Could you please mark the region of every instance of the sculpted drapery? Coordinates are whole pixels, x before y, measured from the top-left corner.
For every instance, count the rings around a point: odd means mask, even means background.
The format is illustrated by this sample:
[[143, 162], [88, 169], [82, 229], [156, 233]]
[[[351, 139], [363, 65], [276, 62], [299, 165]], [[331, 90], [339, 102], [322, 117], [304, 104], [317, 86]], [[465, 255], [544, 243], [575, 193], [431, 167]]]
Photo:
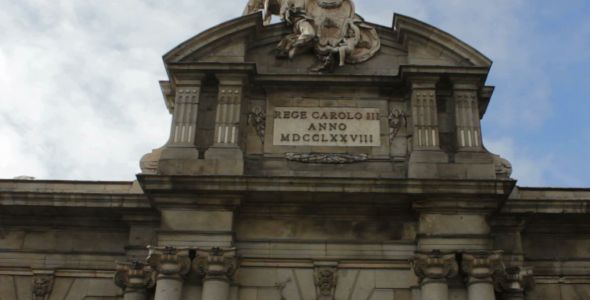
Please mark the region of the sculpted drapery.
[[380, 40], [375, 28], [365, 23], [363, 19], [356, 14], [354, 3], [350, 0], [250, 0], [243, 14], [250, 14], [262, 10], [265, 24], [270, 24], [272, 15], [278, 15], [287, 25], [292, 27], [293, 33], [286, 36], [277, 46], [277, 57], [292, 59], [295, 55], [312, 49], [318, 58], [318, 63], [310, 69], [317, 72], [332, 71], [338, 66], [362, 63], [373, 57], [380, 49]]

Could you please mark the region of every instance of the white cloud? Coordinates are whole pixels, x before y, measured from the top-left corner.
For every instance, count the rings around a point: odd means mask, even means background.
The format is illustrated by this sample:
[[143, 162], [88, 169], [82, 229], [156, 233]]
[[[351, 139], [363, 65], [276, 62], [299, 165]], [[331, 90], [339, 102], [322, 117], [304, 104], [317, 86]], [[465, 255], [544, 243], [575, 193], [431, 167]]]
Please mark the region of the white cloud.
[[[164, 53], [188, 38], [223, 21], [239, 16], [246, 1], [237, 0], [212, 2], [185, 0], [171, 2], [147, 0], [90, 0], [82, 1], [60, 0], [0, 0], [0, 96], [0, 177], [8, 178], [20, 175], [29, 175], [44, 178], [75, 179], [132, 179], [141, 156], [164, 143], [167, 138], [170, 120], [161, 98], [157, 81], [166, 78], [161, 58]], [[452, 0], [448, 1], [428, 0], [368, 1], [356, 0], [358, 11], [369, 21], [390, 26], [394, 11], [430, 22], [468, 42], [496, 61], [490, 83], [502, 82], [511, 83], [499, 86], [488, 115], [491, 125], [508, 129], [513, 127], [534, 128], [542, 124], [551, 110], [550, 98], [553, 94], [544, 70], [536, 62], [535, 53], [529, 46], [536, 35], [526, 12], [531, 3], [521, 0]], [[545, 166], [532, 159], [514, 140], [487, 141], [490, 147], [514, 160], [516, 174], [528, 184], [547, 183], [542, 174]], [[589, 22], [584, 35], [590, 33]]]

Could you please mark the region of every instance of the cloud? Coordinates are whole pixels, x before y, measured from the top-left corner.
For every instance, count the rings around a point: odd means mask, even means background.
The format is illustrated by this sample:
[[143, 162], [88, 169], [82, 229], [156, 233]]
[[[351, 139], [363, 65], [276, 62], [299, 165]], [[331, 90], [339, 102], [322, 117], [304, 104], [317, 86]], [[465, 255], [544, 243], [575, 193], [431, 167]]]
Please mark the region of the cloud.
[[[215, 2], [180, 0], [172, 2], [148, 0], [90, 0], [82, 1], [60, 0], [26, 0], [14, 1], [0, 0], [0, 33], [0, 90], [2, 94], [0, 102], [0, 177], [8, 178], [20, 175], [28, 175], [44, 178], [108, 180], [131, 180], [137, 171], [140, 156], [165, 142], [169, 132], [170, 118], [163, 104], [157, 81], [166, 78], [161, 56], [186, 39], [210, 27], [240, 15], [245, 1], [219, 1]], [[589, 57], [590, 20], [580, 18], [578, 32], [544, 30], [536, 14], [539, 9], [544, 17], [567, 13], [525, 0], [428, 0], [364, 1], [356, 0], [357, 10], [369, 21], [390, 26], [394, 11], [421, 19], [457, 36], [495, 60], [489, 83], [498, 85], [484, 125], [486, 130], [504, 139], [488, 140], [488, 146], [513, 159], [516, 173], [527, 184], [548, 184], [546, 161], [557, 157], [549, 148], [540, 155], [525, 147], [529, 140], [519, 138], [528, 133], [542, 130], [554, 107], [555, 92], [546, 65], [552, 63], [576, 64]], [[550, 43], [550, 47], [539, 47], [545, 35], [553, 39], [563, 39], [563, 43]], [[584, 0], [572, 0], [572, 7], [583, 5]], [[560, 50], [565, 55], [551, 55]]]

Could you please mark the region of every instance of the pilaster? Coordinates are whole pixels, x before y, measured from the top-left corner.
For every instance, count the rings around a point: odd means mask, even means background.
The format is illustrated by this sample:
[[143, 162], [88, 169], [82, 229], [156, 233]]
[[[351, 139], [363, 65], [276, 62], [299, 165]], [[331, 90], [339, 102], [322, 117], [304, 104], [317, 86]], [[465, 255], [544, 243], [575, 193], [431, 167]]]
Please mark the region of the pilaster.
[[156, 291], [154, 300], [180, 300], [182, 295], [183, 285], [185, 277], [190, 270], [191, 260], [189, 256], [189, 252], [187, 248], [161, 247], [149, 247], [150, 252], [147, 260], [151, 267], [158, 272], [156, 286]]
[[213, 160], [217, 161], [215, 173], [219, 175], [243, 175], [244, 169], [243, 152], [241, 148], [240, 134], [240, 129], [243, 115], [242, 108], [244, 89], [246, 81], [246, 75], [238, 74], [218, 74], [217, 76], [219, 83], [215, 127], [214, 145], [208, 149], [205, 155], [205, 160]]
[[117, 264], [117, 270], [114, 277], [115, 284], [124, 290], [124, 300], [148, 300], [148, 289], [153, 288], [156, 282], [155, 273], [149, 267], [138, 261], [130, 261], [132, 262], [120, 263]]
[[201, 274], [203, 283], [202, 300], [228, 300], [230, 292], [230, 285], [233, 280], [233, 276], [236, 271], [238, 266], [235, 248], [223, 248], [215, 247], [208, 249], [197, 249], [197, 258], [195, 261], [195, 269]]
[[411, 178], [437, 178], [437, 169], [436, 164], [444, 163], [448, 162], [448, 156], [441, 150], [440, 145], [436, 89], [437, 84], [439, 80], [439, 76], [413, 76], [408, 79], [410, 88], [411, 124], [411, 129], [413, 133], [412, 140], [412, 149], [409, 162], [409, 172], [408, 176]]
[[457, 275], [458, 271], [458, 265], [454, 253], [443, 253], [437, 250], [430, 252], [417, 252], [413, 261], [412, 262], [412, 266], [420, 281], [421, 299], [424, 300], [447, 300], [449, 296], [448, 293], [448, 285], [447, 280]]
[[191, 77], [176, 80], [174, 106], [170, 136], [167, 145], [162, 149], [159, 160], [159, 171], [164, 174], [170, 174], [183, 173], [182, 165], [194, 163], [199, 160], [199, 152], [196, 145], [198, 113], [202, 82], [204, 74], [192, 74]]
[[482, 140], [478, 97], [479, 85], [479, 79], [457, 78], [451, 78], [453, 85], [453, 94], [455, 106], [455, 118], [457, 142], [458, 151], [464, 151], [473, 150], [478, 151], [483, 149]]

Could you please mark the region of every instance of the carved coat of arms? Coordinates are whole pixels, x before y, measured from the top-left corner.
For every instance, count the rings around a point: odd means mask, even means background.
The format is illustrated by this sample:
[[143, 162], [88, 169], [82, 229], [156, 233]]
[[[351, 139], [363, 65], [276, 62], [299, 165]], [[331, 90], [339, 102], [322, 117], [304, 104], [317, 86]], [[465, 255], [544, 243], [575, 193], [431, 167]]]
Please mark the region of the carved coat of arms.
[[379, 50], [381, 46], [379, 37], [375, 29], [366, 23], [361, 17], [356, 14], [354, 3], [350, 0], [250, 0], [244, 13], [248, 14], [263, 10], [265, 23], [270, 23], [271, 15], [279, 15], [287, 24], [293, 28], [293, 33], [284, 37], [277, 47], [277, 58], [293, 58], [296, 54], [311, 50], [318, 56], [318, 63], [310, 69], [317, 72], [332, 71], [338, 66], [362, 63], [373, 57]]

